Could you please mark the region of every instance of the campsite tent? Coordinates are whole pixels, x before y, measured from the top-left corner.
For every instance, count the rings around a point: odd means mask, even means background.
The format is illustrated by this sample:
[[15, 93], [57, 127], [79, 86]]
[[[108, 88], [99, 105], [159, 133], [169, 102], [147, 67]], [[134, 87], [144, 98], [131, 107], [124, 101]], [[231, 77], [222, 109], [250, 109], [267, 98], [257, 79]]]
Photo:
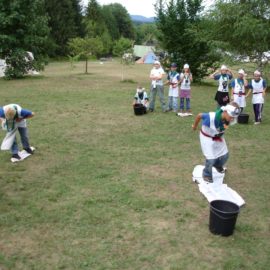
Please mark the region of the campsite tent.
[[[0, 59], [0, 78], [5, 76], [6, 65], [6, 61], [4, 59]], [[28, 71], [27, 75], [39, 75], [40, 73], [33, 69], [29, 70]], [[27, 52], [28, 56], [28, 58], [26, 58], [26, 61], [34, 60], [34, 57], [32, 52]]]
[[145, 56], [136, 61], [136, 63], [141, 64], [153, 64], [156, 59], [157, 61], [157, 57], [153, 52], [149, 52], [145, 55], [143, 55]]
[[156, 59], [157, 61], [157, 59], [156, 55], [152, 52], [149, 52], [146, 56], [145, 54], [144, 60], [144, 64], [153, 64]]
[[133, 53], [136, 58], [140, 58], [144, 57], [147, 53], [152, 52], [156, 51], [155, 50], [155, 47], [150, 46], [138, 45], [134, 45], [133, 52]]
[[4, 74], [6, 67], [6, 61], [2, 59], [0, 59], [0, 78], [5, 76], [5, 72]]

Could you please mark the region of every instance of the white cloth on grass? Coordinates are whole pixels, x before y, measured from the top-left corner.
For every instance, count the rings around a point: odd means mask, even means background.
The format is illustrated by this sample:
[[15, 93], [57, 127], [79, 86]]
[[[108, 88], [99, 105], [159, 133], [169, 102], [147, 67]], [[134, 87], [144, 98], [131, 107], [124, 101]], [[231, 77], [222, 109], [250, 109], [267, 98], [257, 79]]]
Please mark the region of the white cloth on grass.
[[193, 181], [197, 183], [198, 183], [199, 189], [201, 193], [205, 196], [209, 203], [215, 200], [224, 200], [232, 202], [236, 204], [240, 207], [244, 205], [245, 203], [244, 199], [234, 190], [230, 188], [227, 184], [223, 184], [223, 180], [225, 175], [225, 173], [218, 173], [214, 167], [213, 170], [213, 183], [208, 183], [203, 180], [202, 176], [202, 172], [205, 166], [201, 165], [196, 165], [193, 171]]

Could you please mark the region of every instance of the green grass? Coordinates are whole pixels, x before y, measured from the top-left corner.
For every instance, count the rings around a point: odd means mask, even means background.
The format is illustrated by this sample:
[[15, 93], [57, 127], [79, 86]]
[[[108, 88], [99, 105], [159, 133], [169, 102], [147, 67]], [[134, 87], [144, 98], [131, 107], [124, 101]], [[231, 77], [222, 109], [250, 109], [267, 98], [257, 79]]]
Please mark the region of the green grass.
[[[79, 63], [72, 70], [69, 63], [51, 63], [41, 77], [10, 81], [0, 80], [0, 104], [17, 103], [36, 112], [36, 117], [28, 121], [32, 145], [38, 148], [34, 156], [18, 164], [10, 164], [10, 153], [1, 152], [0, 183], [0, 269], [155, 269], [189, 269], [193, 270], [210, 269], [236, 270], [241, 269], [269, 269], [270, 257], [269, 171], [270, 157], [269, 133], [270, 129], [270, 106], [266, 97], [263, 124], [259, 126], [252, 125], [253, 115], [249, 99], [246, 111], [250, 113], [250, 124], [233, 126], [227, 131], [226, 138], [230, 152], [226, 182], [244, 197], [246, 204], [238, 219], [234, 235], [227, 238], [212, 235], [208, 229], [209, 206], [206, 200], [199, 192], [197, 185], [192, 183], [191, 176], [194, 165], [204, 162], [199, 143], [198, 133], [191, 130], [192, 118], [178, 118], [172, 113], [162, 114], [158, 99], [156, 112], [142, 117], [134, 116], [131, 105], [137, 82], [149, 90], [148, 78], [150, 66], [144, 64], [125, 67], [125, 83], [121, 83], [121, 66], [117, 63], [90, 63], [89, 75], [83, 74], [83, 63]], [[204, 111], [210, 111], [215, 108], [214, 95], [217, 88], [212, 84], [192, 85], [192, 106], [194, 114]]]

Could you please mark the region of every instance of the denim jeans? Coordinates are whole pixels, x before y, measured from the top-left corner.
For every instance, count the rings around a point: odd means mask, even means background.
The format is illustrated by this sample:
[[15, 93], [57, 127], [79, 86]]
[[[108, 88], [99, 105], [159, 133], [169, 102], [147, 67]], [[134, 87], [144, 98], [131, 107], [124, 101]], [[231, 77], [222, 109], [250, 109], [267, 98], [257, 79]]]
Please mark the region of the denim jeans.
[[[23, 147], [25, 149], [30, 147], [29, 142], [28, 133], [28, 129], [26, 128], [18, 127], [18, 129], [20, 136]], [[20, 151], [19, 150], [16, 137], [15, 138], [13, 145], [12, 144], [11, 150], [12, 154], [16, 154]]]
[[180, 98], [180, 110], [184, 110], [184, 100], [186, 99], [186, 110], [190, 110], [191, 109], [190, 102], [190, 98], [184, 98]]
[[150, 103], [149, 108], [150, 110], [154, 110], [155, 106], [155, 101], [157, 93], [158, 94], [162, 108], [163, 111], [166, 111], [166, 104], [164, 96], [164, 86], [162, 85], [156, 85], [155, 89], [151, 84], [150, 97]]
[[178, 108], [178, 99], [180, 98], [176, 97], [170, 96], [168, 98], [168, 110], [172, 110], [172, 109], [176, 112]]
[[229, 153], [226, 154], [218, 158], [214, 159], [206, 159], [205, 163], [205, 167], [203, 171], [203, 176], [212, 178], [212, 167], [214, 167], [218, 169], [218, 170], [222, 170], [229, 157]]

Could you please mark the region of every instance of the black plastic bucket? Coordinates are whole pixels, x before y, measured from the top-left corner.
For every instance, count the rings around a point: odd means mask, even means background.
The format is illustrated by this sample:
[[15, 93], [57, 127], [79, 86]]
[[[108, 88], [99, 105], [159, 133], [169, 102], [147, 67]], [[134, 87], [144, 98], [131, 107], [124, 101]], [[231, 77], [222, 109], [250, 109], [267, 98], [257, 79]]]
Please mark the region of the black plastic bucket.
[[249, 114], [243, 113], [241, 113], [238, 117], [238, 123], [241, 124], [247, 124], [249, 120]]
[[142, 105], [144, 104], [135, 104], [134, 107], [134, 114], [137, 115], [142, 115], [146, 113], [146, 107]]
[[236, 204], [235, 203], [223, 200], [215, 200], [210, 203], [209, 229], [213, 234], [216, 234], [224, 236], [229, 236], [233, 234], [238, 214], [240, 210], [240, 207]]

